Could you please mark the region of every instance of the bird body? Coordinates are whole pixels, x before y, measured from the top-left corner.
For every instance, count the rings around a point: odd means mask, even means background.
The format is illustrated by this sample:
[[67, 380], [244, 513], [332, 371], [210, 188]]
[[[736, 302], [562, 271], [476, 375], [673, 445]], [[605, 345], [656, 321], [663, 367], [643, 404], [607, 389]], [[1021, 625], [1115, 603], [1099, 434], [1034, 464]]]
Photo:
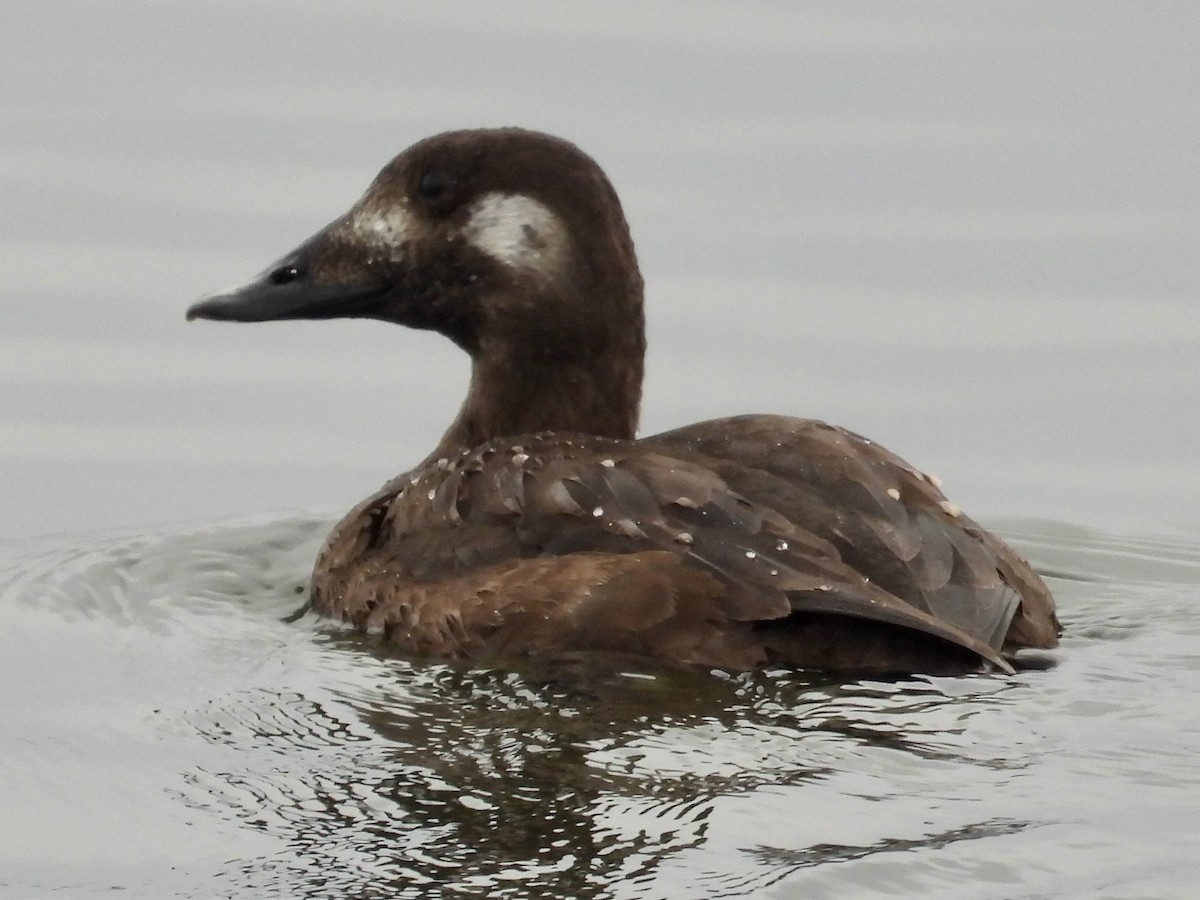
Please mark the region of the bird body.
[[1011, 671], [1011, 657], [1021, 649], [1054, 647], [1060, 630], [1046, 584], [1018, 554], [951, 504], [933, 480], [863, 436], [814, 420], [757, 414], [709, 421], [643, 439], [635, 439], [645, 349], [641, 276], [618, 198], [597, 164], [568, 142], [518, 128], [444, 133], [415, 145], [388, 164], [355, 207], [244, 288], [198, 302], [188, 317], [249, 321], [292, 318], [371, 317], [443, 333], [472, 356], [472, 378], [463, 408], [429, 458], [355, 507], [334, 530], [315, 563], [312, 604], [418, 656], [492, 663], [581, 652], [620, 653], [677, 665], [744, 670], [774, 665], [859, 673]]

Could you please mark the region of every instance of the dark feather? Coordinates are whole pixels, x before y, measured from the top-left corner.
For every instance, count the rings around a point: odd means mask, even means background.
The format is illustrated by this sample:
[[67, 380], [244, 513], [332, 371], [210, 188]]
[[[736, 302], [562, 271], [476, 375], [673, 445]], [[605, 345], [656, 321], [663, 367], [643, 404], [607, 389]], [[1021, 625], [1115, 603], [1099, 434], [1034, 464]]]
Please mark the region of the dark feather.
[[[930, 647], [947, 644], [961, 648], [960, 657], [1008, 669], [1000, 654], [1022, 595], [1003, 573], [1025, 566], [1003, 543], [980, 540], [978, 526], [952, 508], [925, 477], [855, 436], [812, 421], [757, 416], [746, 435], [739, 420], [710, 422], [636, 443], [574, 435], [568, 448], [559, 435], [493, 443], [391, 483], [338, 528], [318, 569], [315, 596], [321, 608], [371, 627], [388, 626], [390, 638], [416, 652], [469, 657], [485, 644], [489, 655], [587, 649], [615, 650], [650, 641], [646, 653], [688, 664], [728, 665], [721, 641], [736, 643], [739, 655], [803, 665], [808, 659], [801, 622], [834, 618], [873, 622], [880, 639], [911, 630], [924, 635]], [[888, 670], [896, 663], [884, 653], [869, 668]], [[501, 611], [498, 636], [473, 633], [490, 627]], [[816, 458], [832, 460], [829, 470], [811, 464], [813, 446]], [[912, 653], [912, 636], [898, 641], [904, 655]], [[888, 490], [910, 497], [902, 505]], [[830, 648], [817, 653], [829, 666]], [[459, 610], [478, 607], [476, 617]]]

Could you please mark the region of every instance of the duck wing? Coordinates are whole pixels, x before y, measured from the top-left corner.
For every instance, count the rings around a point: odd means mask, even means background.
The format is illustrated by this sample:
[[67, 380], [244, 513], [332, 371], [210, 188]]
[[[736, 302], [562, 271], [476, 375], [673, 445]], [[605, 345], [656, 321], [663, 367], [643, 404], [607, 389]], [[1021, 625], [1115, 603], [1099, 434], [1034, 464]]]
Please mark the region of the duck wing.
[[894, 597], [998, 650], [1056, 646], [1061, 632], [1050, 591], [1025, 559], [947, 500], [936, 481], [881, 446], [854, 433], [819, 421], [770, 415], [750, 415], [699, 423], [646, 439], [646, 443], [682, 457], [701, 459], [735, 491], [786, 516], [794, 525], [832, 544], [841, 560]]

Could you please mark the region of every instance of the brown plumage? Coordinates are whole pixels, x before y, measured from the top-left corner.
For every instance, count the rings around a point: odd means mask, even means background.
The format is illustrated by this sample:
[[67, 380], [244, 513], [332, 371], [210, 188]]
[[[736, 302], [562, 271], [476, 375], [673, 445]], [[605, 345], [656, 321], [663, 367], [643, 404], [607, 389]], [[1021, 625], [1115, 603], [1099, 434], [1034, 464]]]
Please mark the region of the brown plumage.
[[1011, 671], [1008, 659], [1019, 649], [1055, 647], [1060, 630], [1047, 586], [1020, 556], [949, 503], [931, 478], [859, 435], [816, 421], [764, 415], [715, 420], [635, 441], [644, 348], [642, 285], [629, 233], [615, 193], [596, 164], [566, 141], [517, 129], [449, 133], [422, 141], [390, 162], [354, 208], [244, 288], [200, 301], [188, 317], [251, 321], [290, 318], [371, 317], [443, 332], [473, 357], [468, 399], [432, 455], [361, 503], [335, 528], [316, 563], [311, 597], [317, 610], [348, 620], [417, 656], [495, 662], [591, 651], [648, 657], [661, 662], [736, 670], [781, 665], [847, 672], [965, 671], [987, 667]]

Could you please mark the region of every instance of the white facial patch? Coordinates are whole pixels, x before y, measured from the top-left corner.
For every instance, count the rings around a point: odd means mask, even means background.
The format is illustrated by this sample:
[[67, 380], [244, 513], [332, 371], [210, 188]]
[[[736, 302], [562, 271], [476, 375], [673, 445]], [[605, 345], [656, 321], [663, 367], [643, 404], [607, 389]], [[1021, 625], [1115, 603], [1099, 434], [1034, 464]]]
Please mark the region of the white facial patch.
[[398, 260], [402, 254], [405, 246], [415, 236], [412, 216], [405, 206], [394, 204], [384, 205], [364, 199], [349, 214], [346, 224], [353, 237], [354, 241], [389, 259]]
[[489, 193], [480, 198], [470, 209], [470, 217], [463, 231], [464, 238], [473, 246], [504, 265], [549, 278], [557, 276], [562, 270], [569, 244], [567, 227], [548, 207], [530, 197], [519, 194]]

